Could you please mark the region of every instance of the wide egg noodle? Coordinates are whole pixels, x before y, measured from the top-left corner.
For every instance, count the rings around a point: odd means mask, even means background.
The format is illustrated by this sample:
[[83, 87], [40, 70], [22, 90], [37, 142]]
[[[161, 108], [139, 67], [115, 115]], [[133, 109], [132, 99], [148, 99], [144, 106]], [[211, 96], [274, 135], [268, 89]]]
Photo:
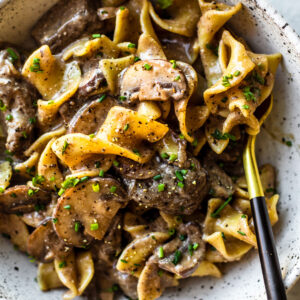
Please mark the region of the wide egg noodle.
[[16, 248], [23, 252], [27, 252], [27, 241], [29, 237], [29, 232], [27, 227], [20, 217], [14, 214], [8, 214], [0, 213], [0, 232], [10, 237], [11, 242], [16, 246]]
[[63, 175], [59, 168], [57, 158], [55, 154], [51, 148], [56, 139], [52, 138], [48, 143], [43, 151], [40, 156], [37, 169], [39, 176], [43, 176], [44, 180], [41, 185], [48, 187], [55, 191], [59, 188], [60, 188], [63, 181]]
[[[60, 138], [52, 145], [52, 149], [62, 162], [71, 168], [81, 163], [84, 159], [88, 158], [93, 154], [112, 154], [126, 157], [141, 163], [144, 163], [150, 159], [154, 152], [140, 143], [144, 140], [153, 143], [161, 139], [168, 131], [168, 126], [150, 119], [143, 115], [139, 115], [137, 112], [118, 106], [114, 106], [109, 112], [105, 121], [96, 136], [92, 138], [86, 135], [77, 133], [66, 135]], [[69, 145], [63, 152], [64, 145]], [[127, 126], [129, 128], [124, 130]]]
[[217, 217], [211, 216], [219, 206], [225, 202], [217, 198], [211, 198], [208, 203], [208, 208], [206, 218], [204, 224], [204, 234], [203, 239], [217, 250], [226, 261], [231, 261], [238, 260], [248, 251], [253, 247], [257, 247], [257, 244], [255, 234], [250, 229], [248, 221], [248, 216], [234, 210], [230, 205], [226, 205]]
[[121, 254], [118, 260], [116, 267], [120, 272], [124, 272], [129, 274], [133, 274], [133, 276], [139, 277], [142, 271], [146, 261], [153, 253], [156, 247], [160, 245], [167, 240], [171, 236], [167, 233], [159, 232], [152, 232], [139, 236], [129, 244], [126, 247]]
[[38, 138], [28, 149], [24, 151], [24, 155], [29, 158], [28, 159], [15, 165], [14, 169], [16, 170], [22, 175], [27, 177], [31, 172], [28, 171], [31, 170], [37, 170], [37, 166], [39, 159], [40, 155], [50, 140], [56, 137], [63, 135], [66, 131], [67, 130], [63, 127], [58, 128], [58, 129], [45, 133]]
[[240, 3], [233, 7], [229, 6], [225, 4], [213, 2], [205, 2], [204, 0], [200, 0], [199, 2], [202, 14], [202, 15], [198, 24], [198, 37], [201, 57], [207, 81], [209, 87], [216, 83], [222, 74], [222, 71], [219, 63], [218, 54], [218, 42], [215, 38], [216, 33], [220, 30], [225, 23], [242, 8], [242, 4]]
[[40, 290], [45, 291], [46, 291], [62, 287], [64, 286], [60, 280], [55, 270], [54, 263], [52, 262], [50, 263], [39, 263], [38, 266], [38, 270], [37, 279]]
[[75, 254], [73, 250], [67, 257], [63, 258], [56, 258], [54, 261], [55, 270], [57, 274], [59, 279], [69, 290], [63, 296], [63, 300], [70, 300], [82, 294], [92, 279], [94, 275], [94, 265], [91, 253], [88, 251], [80, 252]]
[[[46, 125], [53, 120], [60, 106], [67, 101], [75, 94], [79, 86], [81, 78], [81, 71], [79, 65], [75, 61], [65, 64], [57, 58], [53, 56], [49, 47], [45, 45], [32, 53], [25, 63], [22, 70], [22, 75], [26, 78], [38, 89], [44, 100], [38, 100], [38, 119], [41, 125]], [[39, 65], [39, 71], [32, 71], [32, 67], [35, 65], [34, 60], [39, 60], [38, 67]]]
[[179, 122], [180, 130], [186, 140], [190, 142], [194, 142], [195, 137], [191, 134], [198, 129], [203, 126], [209, 115], [209, 109], [205, 106], [192, 106], [188, 107], [188, 103], [198, 84], [198, 77], [196, 71], [189, 65], [185, 63], [181, 62], [175, 62], [178, 66], [183, 72], [188, 83], [188, 95], [183, 99], [179, 101], [174, 102], [175, 113]]
[[152, 18], [155, 23], [162, 28], [171, 32], [190, 37], [193, 35], [196, 30], [196, 26], [200, 16], [200, 11], [199, 6], [196, 0], [182, 1], [184, 0], [174, 0], [170, 6], [166, 10], [170, 17], [167, 19], [163, 19], [158, 15], [153, 6], [149, 1], [150, 6], [149, 11]]
[[106, 80], [108, 86], [108, 90], [113, 94], [117, 93], [116, 92], [116, 84], [118, 77], [122, 70], [126, 68], [130, 65], [134, 63], [134, 55], [131, 55], [116, 59], [102, 59], [99, 63], [100, 68]]
[[85, 37], [76, 41], [67, 47], [63, 52], [63, 56], [64, 61], [66, 61], [73, 57], [90, 57], [100, 52], [101, 52], [102, 56], [100, 57], [109, 58], [117, 58], [120, 52], [120, 48], [112, 41], [105, 35], [102, 35], [98, 38], [90, 39], [89, 37]]
[[7, 161], [0, 163], [0, 187], [2, 192], [9, 186], [12, 175], [12, 168], [9, 162]]

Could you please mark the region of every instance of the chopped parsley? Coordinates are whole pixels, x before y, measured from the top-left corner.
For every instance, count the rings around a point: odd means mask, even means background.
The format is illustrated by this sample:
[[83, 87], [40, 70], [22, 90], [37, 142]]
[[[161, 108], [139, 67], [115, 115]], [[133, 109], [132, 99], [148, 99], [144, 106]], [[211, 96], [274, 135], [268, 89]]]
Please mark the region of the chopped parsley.
[[238, 69], [233, 75], [236, 77], [240, 75], [241, 73]]
[[94, 38], [100, 38], [101, 36], [101, 34], [92, 34], [92, 38], [96, 39]]
[[132, 43], [129, 43], [128, 46], [128, 48], [136, 48], [136, 44]]
[[92, 186], [93, 191], [95, 192], [99, 192], [100, 191], [100, 187], [98, 183], [94, 183]]
[[256, 101], [256, 98], [253, 92], [251, 92], [251, 88], [248, 86], [243, 89], [243, 93], [247, 101]]
[[147, 64], [143, 64], [145, 65], [143, 66], [145, 70], [147, 70], [148, 71], [152, 69], [152, 66], [146, 63]]
[[184, 183], [182, 182], [178, 182], [177, 184], [180, 188], [184, 188]]
[[180, 75], [179, 75], [175, 77], [174, 81], [177, 81], [181, 79]]
[[99, 177], [104, 177], [104, 173], [106, 173], [102, 170], [100, 170], [99, 173]]
[[230, 87], [231, 85], [230, 81], [228, 80], [233, 78], [233, 76], [231, 75], [232, 74], [223, 76], [222, 81], [222, 85], [225, 87]]
[[182, 174], [180, 170], [176, 170], [175, 173], [176, 178], [181, 181], [185, 180], [184, 179]]
[[71, 205], [67, 204], [69, 205], [65, 205], [64, 208], [65, 209], [70, 210], [71, 209]]
[[152, 178], [157, 181], [161, 179], [162, 179], [162, 177], [159, 173], [158, 175], [156, 175]]
[[34, 117], [30, 118], [29, 117], [29, 122], [31, 125], [36, 123], [36, 118]]
[[128, 98], [125, 96], [119, 96], [119, 100], [122, 101], [124, 101]]
[[171, 154], [169, 158], [169, 161], [174, 162], [177, 158], [177, 154]]
[[169, 157], [170, 156], [166, 153], [162, 153], [161, 156], [163, 159], [168, 159]]
[[30, 67], [30, 71], [32, 72], [39, 73], [43, 72], [43, 71], [40, 66], [40, 59], [38, 58], [34, 58], [33, 61], [32, 65]]
[[212, 213], [209, 215], [213, 218], [218, 218], [220, 213], [229, 203], [232, 199], [232, 195], [230, 196], [229, 196], [227, 200], [222, 204]]
[[206, 48], [212, 51], [214, 55], [218, 57], [218, 54], [219, 46], [214, 47], [214, 46], [208, 43], [208, 44], [205, 45]]
[[173, 0], [157, 0], [157, 2], [158, 6], [162, 9], [166, 9], [172, 5], [173, 4]]
[[117, 187], [115, 186], [111, 186], [110, 188], [110, 192], [113, 193], [115, 193], [117, 189]]
[[242, 218], [246, 218], [246, 215], [244, 214], [240, 217]]
[[107, 95], [106, 94], [102, 94], [104, 95], [101, 95], [99, 99], [96, 101], [100, 103], [106, 99]]
[[32, 178], [32, 182], [33, 186], [36, 186], [40, 184], [45, 181], [45, 177], [41, 175], [37, 175]]
[[33, 196], [35, 192], [34, 190], [30, 189], [29, 189], [27, 193], [29, 196]]
[[169, 235], [171, 236], [175, 234], [176, 232], [177, 231], [173, 228], [170, 228], [168, 231]]
[[163, 247], [159, 247], [159, 258], [164, 258], [164, 252]]
[[249, 105], [243, 105], [242, 108], [247, 109], [249, 109]]
[[15, 51], [11, 48], [7, 48], [6, 50], [9, 56], [10, 61], [13, 63], [15, 63], [19, 58]]
[[7, 107], [6, 106], [0, 98], [0, 109], [1, 111], [5, 111]]
[[265, 80], [261, 75], [254, 71], [253, 74], [253, 76], [254, 80], [258, 82], [259, 84], [264, 85], [265, 85]]
[[97, 223], [92, 223], [90, 226], [90, 230], [93, 231], [95, 231], [99, 229], [99, 224]]
[[81, 224], [79, 221], [76, 221], [74, 225], [74, 229], [76, 233], [77, 232], [80, 230]]
[[165, 189], [165, 184], [162, 183], [157, 185], [159, 186], [156, 188], [158, 188], [158, 192], [163, 192]]
[[115, 284], [110, 288], [109, 287], [108, 292], [112, 292], [110, 293], [117, 292], [119, 290], [119, 286], [116, 284]]
[[125, 259], [120, 259], [120, 261], [127, 264], [129, 262], [125, 260], [123, 260]]
[[195, 147], [198, 145], [198, 139], [197, 141], [196, 137], [192, 143], [192, 146]]
[[63, 268], [67, 265], [65, 261], [61, 261], [63, 262], [60, 262], [58, 266], [60, 267], [58, 268]]
[[180, 240], [182, 241], [186, 240], [187, 236], [183, 234], [180, 234], [179, 237]]
[[13, 117], [11, 114], [9, 114], [6, 116], [6, 120], [11, 121], [12, 121]]
[[137, 56], [134, 57], [134, 62], [136, 62], [140, 60], [141, 59]]
[[116, 160], [114, 160], [113, 163], [114, 166], [118, 167], [120, 163]]
[[62, 154], [64, 154], [69, 145], [70, 144], [66, 141], [65, 140], [62, 148]]
[[220, 131], [221, 130], [215, 129], [214, 133], [210, 134], [216, 139], [221, 140], [225, 140], [229, 139], [233, 141], [236, 141], [236, 137], [234, 135], [227, 133], [222, 134]]
[[53, 218], [52, 221], [55, 225], [58, 221], [58, 219], [57, 218]]
[[126, 131], [129, 129], [129, 124], [128, 123], [124, 126], [123, 130]]
[[91, 138], [94, 138], [95, 136], [95, 134], [89, 134], [90, 139]]
[[243, 232], [239, 230], [236, 232], [243, 236], [245, 236], [247, 235]]
[[172, 261], [173, 264], [176, 265], [179, 263], [182, 257], [182, 254], [180, 250], [176, 250], [174, 255], [174, 259]]
[[174, 60], [170, 60], [171, 65], [172, 63], [172, 68], [175, 69], [176, 69], [177, 65], [176, 61]]

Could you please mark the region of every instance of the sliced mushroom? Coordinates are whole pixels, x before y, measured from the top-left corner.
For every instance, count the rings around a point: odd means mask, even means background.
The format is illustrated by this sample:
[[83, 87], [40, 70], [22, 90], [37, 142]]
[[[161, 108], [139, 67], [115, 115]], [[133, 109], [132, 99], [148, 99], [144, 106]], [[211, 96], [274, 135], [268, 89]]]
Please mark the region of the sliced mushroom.
[[56, 231], [59, 237], [63, 239], [68, 244], [80, 247], [84, 246], [93, 238], [101, 241], [110, 225], [113, 218], [126, 201], [126, 194], [119, 182], [111, 178], [95, 178], [79, 184], [74, 187], [67, 190], [60, 198], [54, 212], [54, 217], [57, 221], [54, 225]]
[[6, 190], [4, 193], [0, 194], [0, 209], [6, 213], [24, 213], [34, 211], [37, 205], [43, 205], [48, 203], [51, 199], [51, 194], [43, 190], [24, 185], [17, 185]]
[[[116, 106], [116, 101], [111, 97], [104, 95], [86, 104], [80, 109], [78, 111], [72, 119], [69, 124], [69, 128], [68, 133], [78, 133], [89, 134], [96, 133], [99, 129], [105, 120], [108, 112], [115, 104]], [[104, 100], [101, 99], [104, 98]]]
[[205, 248], [205, 244], [202, 239], [202, 235], [200, 227], [194, 223], [190, 222], [186, 224], [181, 224], [178, 230], [177, 237], [168, 243], [162, 246], [163, 252], [162, 250], [163, 256], [159, 254], [159, 247], [156, 253], [156, 258], [152, 257], [150, 260], [157, 263], [160, 268], [172, 273], [176, 274], [182, 277], [186, 277], [192, 274], [195, 270], [200, 262], [204, 258]]
[[147, 100], [162, 101], [166, 101], [172, 99], [176, 101], [183, 99], [187, 91], [187, 85], [185, 77], [182, 71], [178, 68], [176, 68], [175, 61], [173, 64], [165, 60], [146, 60], [137, 62], [125, 70], [121, 76], [119, 84], [121, 97], [126, 97], [128, 102], [133, 102], [137, 100], [143, 101]]
[[26, 245], [29, 235], [28, 229], [24, 222], [21, 219], [21, 218], [15, 215], [11, 214], [4, 214], [0, 213], [0, 232], [9, 236], [13, 244], [17, 246], [20, 251], [26, 252]]
[[55, 257], [60, 258], [66, 256], [72, 248], [66, 246], [63, 240], [59, 238], [54, 230], [52, 219], [47, 219], [49, 220], [42, 224], [33, 231], [29, 237], [27, 244], [27, 252], [36, 259], [41, 262], [51, 262]]
[[53, 194], [52, 195], [52, 199], [50, 203], [44, 208], [46, 209], [40, 210], [36, 209], [36, 210], [31, 212], [22, 214], [21, 218], [25, 224], [34, 228], [36, 228], [46, 219], [51, 217], [53, 213], [53, 211], [56, 206], [57, 200], [57, 196]]

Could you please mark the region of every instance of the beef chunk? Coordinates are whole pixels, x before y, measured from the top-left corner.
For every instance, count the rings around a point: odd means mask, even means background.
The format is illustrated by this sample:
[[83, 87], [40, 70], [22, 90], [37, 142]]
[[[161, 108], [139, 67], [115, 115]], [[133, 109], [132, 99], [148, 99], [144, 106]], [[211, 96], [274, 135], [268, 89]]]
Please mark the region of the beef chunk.
[[57, 4], [52, 7], [46, 14], [41, 17], [32, 30], [32, 35], [39, 45], [46, 44], [55, 52], [60, 50], [67, 45], [85, 33], [90, 33], [95, 32], [100, 29], [102, 25], [97, 16], [97, 11], [93, 6], [91, 1], [87, 0], [60, 0]]
[[[200, 205], [207, 193], [206, 180], [206, 175], [198, 160], [192, 157], [188, 158], [183, 169], [169, 163], [165, 160], [161, 160], [157, 157], [152, 160], [152, 168], [155, 172], [156, 176], [150, 178], [144, 177], [146, 179], [133, 179], [132, 172], [130, 174], [124, 181], [128, 188], [129, 198], [132, 200], [139, 202], [148, 207], [156, 208], [171, 214], [180, 214], [189, 215], [193, 213]], [[137, 172], [142, 173], [140, 168]], [[149, 165], [147, 165], [147, 169], [149, 170]], [[126, 177], [126, 173], [122, 175]]]
[[1, 105], [7, 133], [6, 148], [17, 156], [22, 157], [23, 151], [31, 145], [35, 118], [35, 110], [33, 103], [38, 97], [36, 89], [23, 79], [12, 63], [9, 54], [5, 49], [0, 52], [0, 95]]

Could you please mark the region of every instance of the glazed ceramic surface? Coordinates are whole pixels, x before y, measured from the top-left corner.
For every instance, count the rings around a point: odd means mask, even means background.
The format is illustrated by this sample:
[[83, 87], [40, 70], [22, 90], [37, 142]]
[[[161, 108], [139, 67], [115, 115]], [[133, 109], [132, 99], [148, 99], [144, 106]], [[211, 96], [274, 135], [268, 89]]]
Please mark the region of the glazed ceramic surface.
[[[235, 32], [246, 40], [255, 52], [268, 53], [281, 52], [284, 58], [278, 72], [274, 93], [275, 99], [274, 109], [261, 132], [258, 139], [257, 152], [259, 163], [272, 163], [277, 168], [277, 182], [280, 195], [279, 209], [279, 222], [275, 225], [274, 230], [279, 257], [286, 287], [290, 289], [300, 275], [300, 144], [300, 108], [299, 104], [300, 92], [300, 41], [298, 37], [284, 20], [263, 0], [243, 0], [244, 8], [230, 23]], [[225, 265], [222, 271], [224, 275], [221, 279], [207, 278], [194, 278], [183, 281], [179, 288], [168, 290], [161, 299], [226, 299], [266, 299], [257, 251], [251, 250], [241, 261]], [[62, 290], [41, 293], [34, 279], [37, 270], [35, 265], [29, 262], [29, 258], [13, 249], [8, 241], [1, 239], [0, 256], [0, 299], [13, 300], [27, 300], [31, 299], [48, 300], [61, 299]], [[28, 46], [30, 28], [35, 22], [55, 1], [43, 0], [0, 0], [0, 39]], [[282, 143], [282, 137], [293, 142], [292, 148]], [[224, 1], [233, 4], [239, 1]]]

